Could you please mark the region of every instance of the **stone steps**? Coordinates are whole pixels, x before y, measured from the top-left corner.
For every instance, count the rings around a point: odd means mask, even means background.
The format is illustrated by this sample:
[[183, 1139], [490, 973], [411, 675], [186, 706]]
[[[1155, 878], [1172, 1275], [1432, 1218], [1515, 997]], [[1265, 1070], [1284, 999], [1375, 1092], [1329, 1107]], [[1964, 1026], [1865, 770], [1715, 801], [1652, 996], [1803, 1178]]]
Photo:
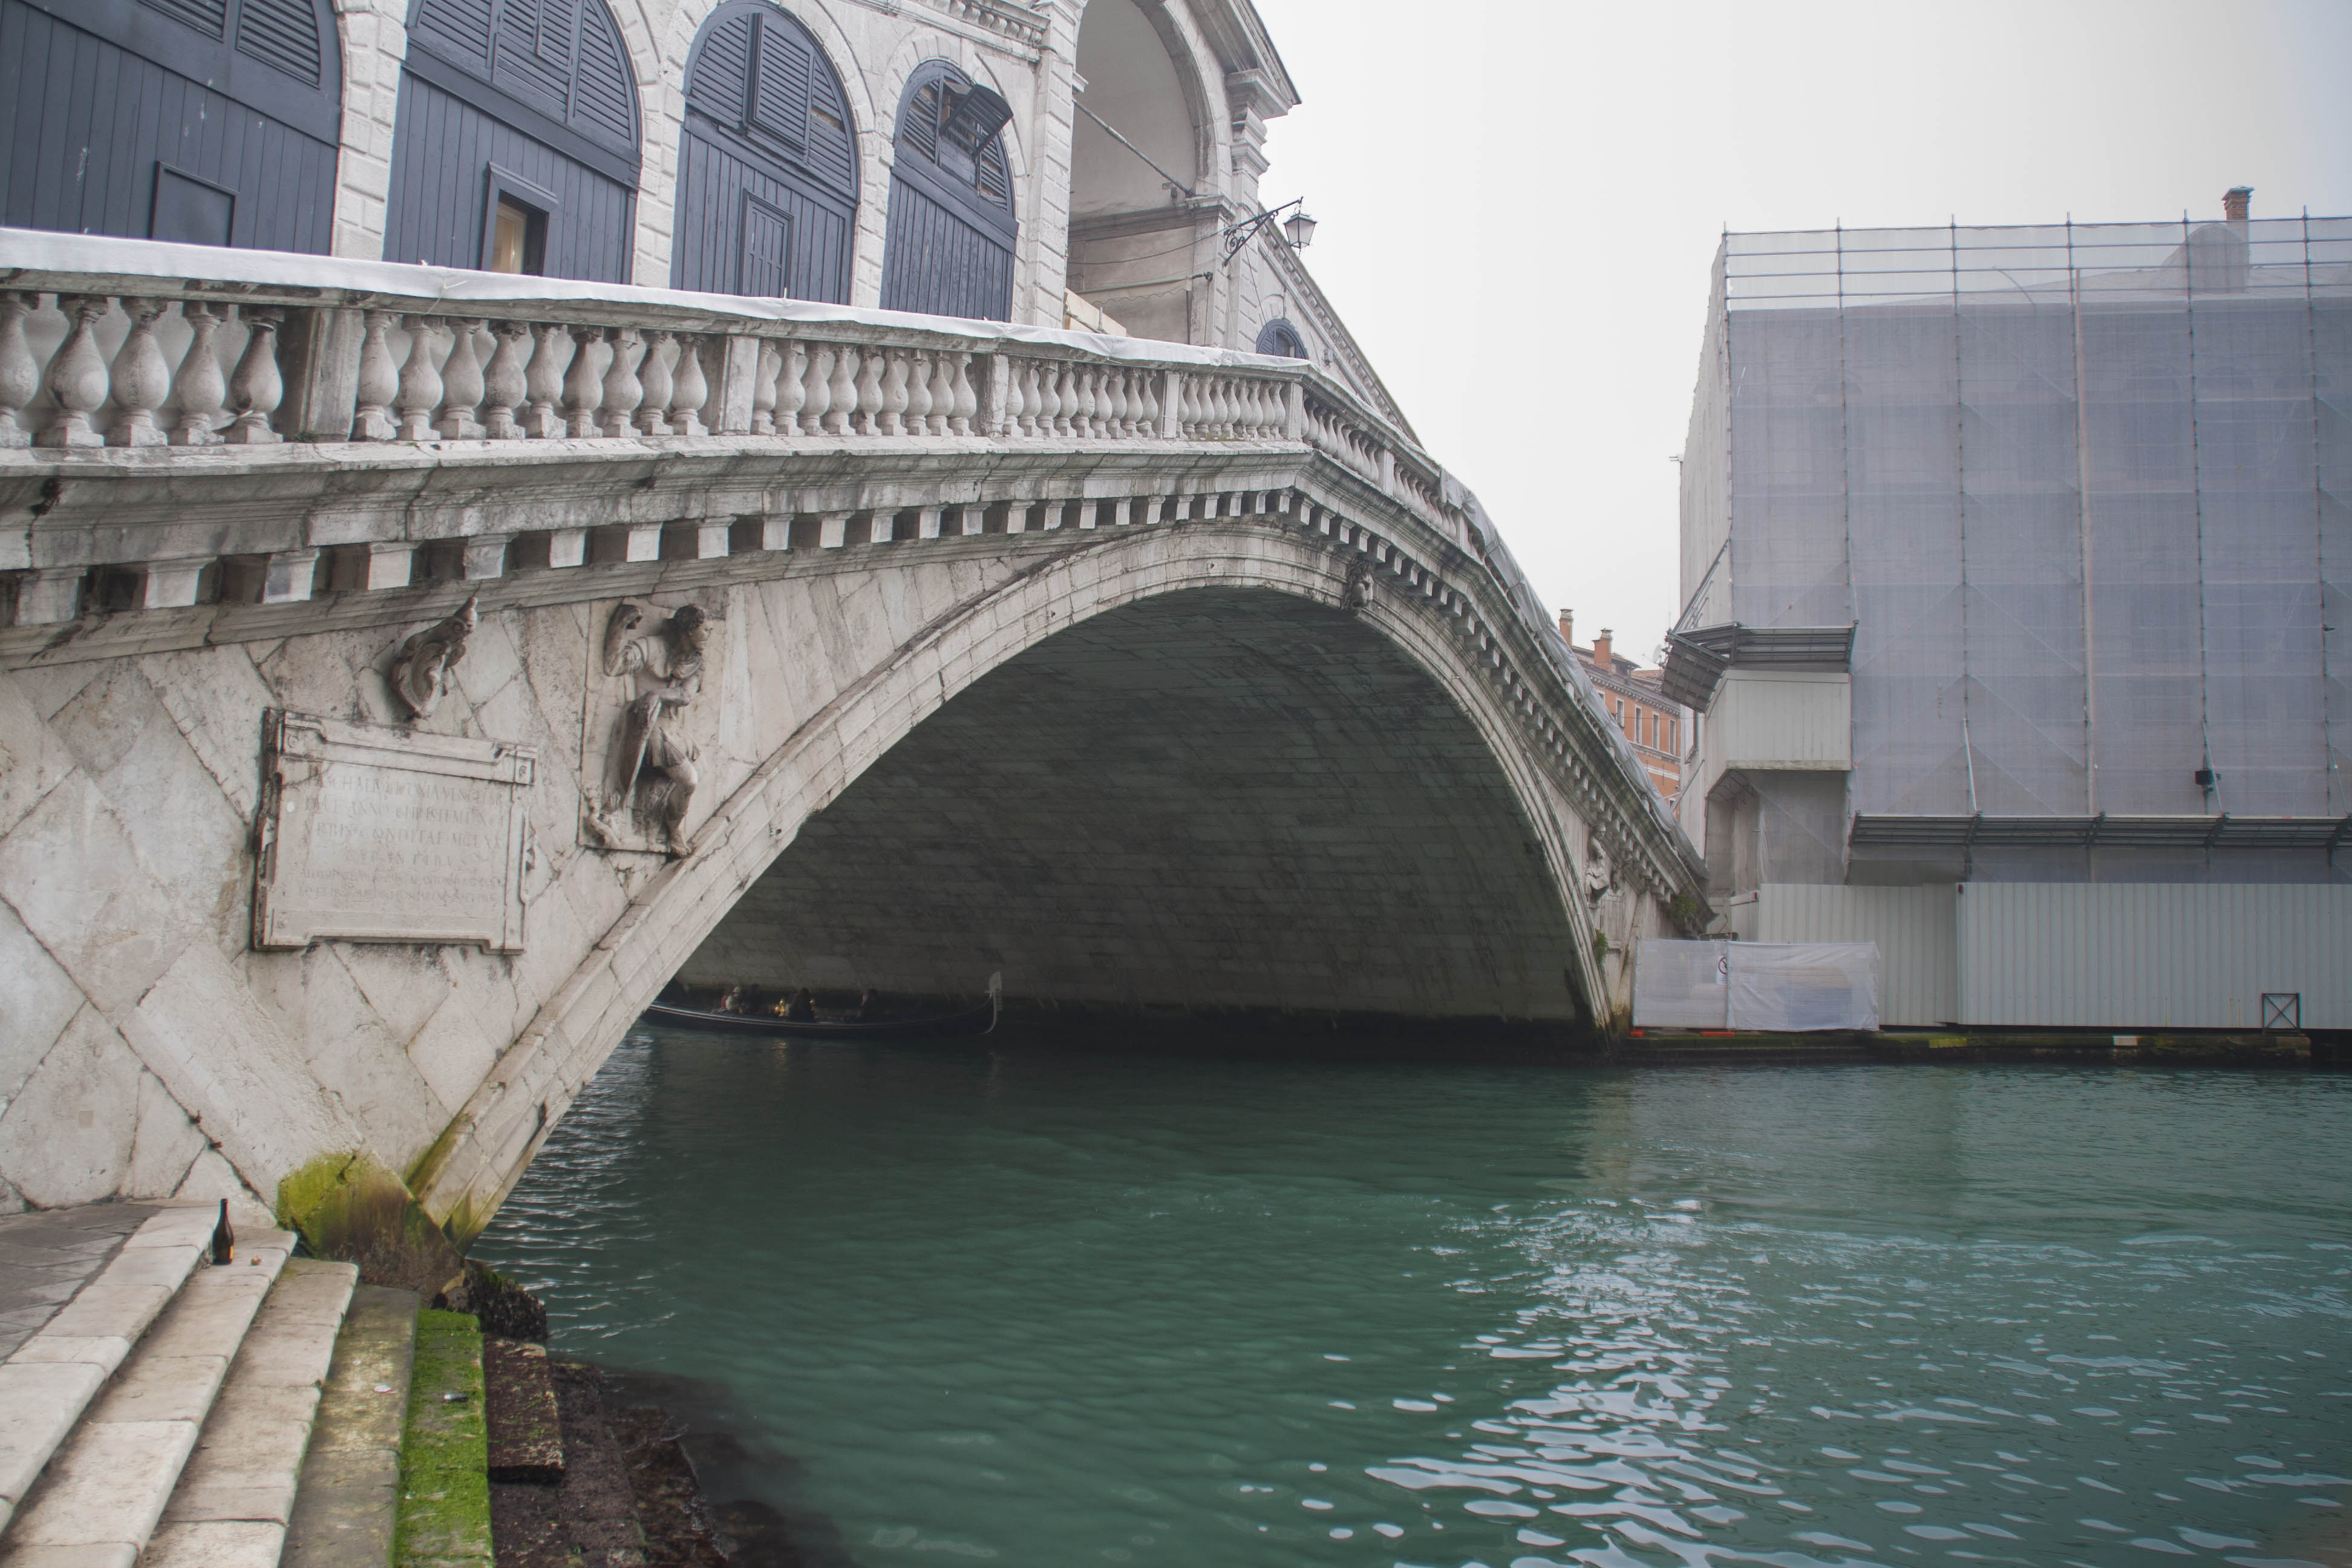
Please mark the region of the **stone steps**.
[[358, 1274], [353, 1265], [299, 1259], [289, 1261], [245, 1339], [142, 1560], [148, 1568], [270, 1568], [278, 1563], [326, 1378]]
[[0, 1364], [0, 1551], [14, 1538], [13, 1522], [20, 1506], [99, 1393], [163, 1310], [178, 1294], [209, 1247], [217, 1214], [209, 1204], [163, 1206], [129, 1236], [110, 1261]]
[[233, 1262], [214, 1266], [208, 1258], [218, 1211], [210, 1205], [168, 1205], [150, 1215], [0, 1367], [1, 1568], [273, 1568], [279, 1561], [325, 1381], [356, 1282], [352, 1266], [290, 1258], [297, 1239], [288, 1232], [250, 1229], [238, 1237]]

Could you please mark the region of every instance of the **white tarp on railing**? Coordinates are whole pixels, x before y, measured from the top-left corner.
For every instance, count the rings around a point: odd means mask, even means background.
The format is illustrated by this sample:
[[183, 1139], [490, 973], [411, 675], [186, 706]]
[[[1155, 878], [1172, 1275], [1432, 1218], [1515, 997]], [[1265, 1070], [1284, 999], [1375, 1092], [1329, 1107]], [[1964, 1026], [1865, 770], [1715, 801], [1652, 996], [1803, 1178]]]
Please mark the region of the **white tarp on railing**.
[[1875, 943], [1776, 943], [1727, 941], [1671, 941], [1646, 939], [1639, 942], [1634, 980], [1633, 1025], [1638, 1027], [1721, 1029], [1785, 1032], [1877, 1029], [1879, 952]]

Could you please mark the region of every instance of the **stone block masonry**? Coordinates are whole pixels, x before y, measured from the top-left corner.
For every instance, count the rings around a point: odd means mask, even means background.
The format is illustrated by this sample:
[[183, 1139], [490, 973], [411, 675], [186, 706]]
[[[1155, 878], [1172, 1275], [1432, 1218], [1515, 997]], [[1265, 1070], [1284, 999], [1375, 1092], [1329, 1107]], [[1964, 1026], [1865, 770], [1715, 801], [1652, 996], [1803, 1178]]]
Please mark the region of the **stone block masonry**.
[[[968, 991], [999, 967], [1015, 1000], [1339, 1009], [1407, 1016], [1607, 1021], [1624, 997], [1623, 953], [1697, 887], [1696, 868], [1467, 491], [1315, 366], [1000, 326], [914, 325], [836, 308], [638, 293], [623, 301], [481, 278], [462, 306], [564, 331], [497, 337], [513, 353], [697, 343], [712, 371], [697, 398], [585, 434], [517, 434], [443, 439], [443, 423], [496, 429], [490, 397], [451, 410], [444, 389], [376, 411], [418, 437], [0, 451], [0, 496], [36, 518], [10, 558], [16, 620], [0, 636], [0, 997], [23, 1026], [0, 1043], [0, 1198], [228, 1197], [240, 1223], [264, 1224], [296, 1173], [365, 1162], [458, 1243], [471, 1238], [641, 1008], [743, 904], [720, 941], [755, 943], [782, 886], [841, 911], [824, 931], [799, 914], [766, 931], [805, 969], [906, 990]], [[509, 832], [478, 839], [504, 912], [493, 931], [341, 918], [394, 879], [326, 888], [336, 919], [255, 942], [257, 895], [278, 896], [289, 834], [345, 832], [390, 796], [289, 816], [286, 794], [321, 758], [263, 741], [268, 714], [297, 715], [409, 773], [508, 759]], [[46, 300], [152, 290], [210, 310], [173, 247], [53, 236], [95, 273], [51, 274], [25, 352], [50, 362], [120, 351], [111, 313], [51, 314]], [[289, 259], [218, 256], [270, 310], [360, 312], [352, 335], [284, 329], [274, 341], [368, 355], [362, 282], [425, 316], [452, 311], [404, 267], [322, 280]], [[398, 337], [380, 320], [379, 350], [454, 353], [447, 331]], [[288, 428], [339, 406], [360, 435], [365, 409], [304, 392]], [[287, 386], [359, 388], [288, 361]]]

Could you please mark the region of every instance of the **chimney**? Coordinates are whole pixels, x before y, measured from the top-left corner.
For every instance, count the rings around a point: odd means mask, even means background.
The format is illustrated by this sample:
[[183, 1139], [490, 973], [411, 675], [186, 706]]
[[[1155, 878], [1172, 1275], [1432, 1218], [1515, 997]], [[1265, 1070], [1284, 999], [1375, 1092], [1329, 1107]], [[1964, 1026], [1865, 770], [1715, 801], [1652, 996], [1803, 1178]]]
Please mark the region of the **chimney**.
[[2250, 203], [2252, 188], [2242, 185], [2231, 188], [2224, 193], [2222, 199], [2225, 221], [2242, 224], [2248, 220]]
[[1573, 610], [1569, 608], [1561, 608], [1559, 612], [1559, 629], [1565, 642], [1573, 647]]
[[1612, 656], [1612, 629], [1603, 627], [1596, 637], [1592, 647], [1592, 663], [1607, 669], [1613, 669]]

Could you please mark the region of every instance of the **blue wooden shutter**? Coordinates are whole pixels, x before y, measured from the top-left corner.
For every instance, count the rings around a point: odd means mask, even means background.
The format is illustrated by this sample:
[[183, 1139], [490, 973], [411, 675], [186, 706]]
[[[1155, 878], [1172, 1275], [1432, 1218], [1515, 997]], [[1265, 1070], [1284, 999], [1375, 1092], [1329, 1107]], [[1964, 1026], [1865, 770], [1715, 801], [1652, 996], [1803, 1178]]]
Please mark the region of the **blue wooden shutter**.
[[797, 152], [806, 142], [812, 60], [799, 40], [785, 28], [770, 25], [763, 18], [758, 35], [754, 91], [751, 97], [750, 120], [759, 131]]
[[318, 19], [310, 0], [242, 0], [237, 22], [236, 46], [240, 52], [263, 61], [315, 89], [321, 81], [322, 65]]

